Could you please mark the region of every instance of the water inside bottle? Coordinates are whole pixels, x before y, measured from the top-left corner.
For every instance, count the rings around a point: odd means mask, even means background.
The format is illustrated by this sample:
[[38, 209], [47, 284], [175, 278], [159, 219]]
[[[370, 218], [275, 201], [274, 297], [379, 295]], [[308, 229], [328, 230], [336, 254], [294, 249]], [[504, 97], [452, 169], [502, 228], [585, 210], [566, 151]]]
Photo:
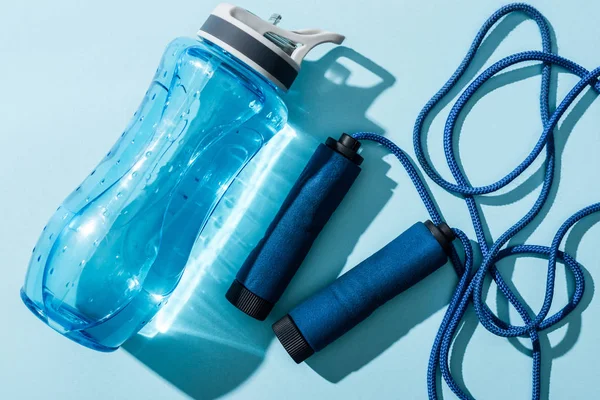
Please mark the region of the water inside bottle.
[[147, 323], [164, 303], [178, 283], [197, 237], [208, 222], [213, 211], [238, 174], [261, 148], [286, 123], [287, 111], [275, 91], [265, 89], [263, 81], [247, 77], [211, 46], [193, 39], [182, 38], [174, 41], [168, 48], [140, 108], [118, 142], [99, 165], [59, 208], [44, 230], [34, 250], [22, 295], [26, 304], [55, 329], [81, 343], [100, 350], [112, 350]]

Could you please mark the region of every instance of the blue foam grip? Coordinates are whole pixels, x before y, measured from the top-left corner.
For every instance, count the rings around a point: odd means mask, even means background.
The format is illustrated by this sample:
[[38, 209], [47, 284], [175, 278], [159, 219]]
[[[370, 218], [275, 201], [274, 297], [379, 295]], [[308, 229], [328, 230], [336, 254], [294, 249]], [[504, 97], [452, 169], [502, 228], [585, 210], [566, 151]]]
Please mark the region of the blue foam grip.
[[319, 351], [343, 335], [370, 315], [379, 307], [418, 282], [446, 263], [447, 256], [442, 247], [423, 223], [419, 222], [406, 231], [379, 251], [343, 275], [330, 285], [311, 297], [291, 311], [289, 315], [306, 341], [314, 351]]
[[309, 251], [313, 243], [360, 173], [360, 167], [343, 156], [321, 143], [315, 152], [288, 196], [263, 238], [249, 256], [235, 278], [247, 289], [261, 298], [273, 304], [279, 299]]

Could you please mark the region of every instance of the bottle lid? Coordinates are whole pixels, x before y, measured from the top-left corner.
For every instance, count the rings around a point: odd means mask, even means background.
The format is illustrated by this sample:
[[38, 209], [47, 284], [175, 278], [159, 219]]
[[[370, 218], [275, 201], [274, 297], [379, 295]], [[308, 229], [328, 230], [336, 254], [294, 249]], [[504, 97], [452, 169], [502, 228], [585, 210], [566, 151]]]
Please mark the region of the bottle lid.
[[307, 29], [291, 31], [285, 30], [276, 25], [282, 19], [280, 15], [274, 14], [269, 21], [265, 21], [245, 9], [228, 4], [222, 3], [216, 7], [198, 32], [199, 36], [219, 46], [267, 78], [284, 91], [288, 90], [298, 74], [302, 61], [309, 51], [316, 46], [323, 43], [330, 43], [341, 44], [344, 39], [342, 35], [318, 29]]

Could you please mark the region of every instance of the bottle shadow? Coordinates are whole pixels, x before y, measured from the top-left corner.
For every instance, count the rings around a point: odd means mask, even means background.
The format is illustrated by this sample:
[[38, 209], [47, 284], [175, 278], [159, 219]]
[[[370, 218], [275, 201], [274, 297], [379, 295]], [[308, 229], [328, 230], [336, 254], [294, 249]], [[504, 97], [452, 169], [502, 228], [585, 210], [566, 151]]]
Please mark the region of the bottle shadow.
[[[355, 185], [361, 189], [352, 191], [320, 236], [287, 292], [264, 323], [247, 316], [227, 302], [225, 294], [241, 265], [228, 265], [226, 269], [215, 265], [200, 266], [192, 257], [185, 268], [193, 284], [187, 290], [179, 285], [166, 307], [172, 306], [175, 295], [183, 301], [171, 317], [159, 314], [152, 323], [139, 334], [123, 345], [124, 349], [164, 379], [194, 399], [214, 399], [232, 391], [250, 377], [263, 362], [266, 350], [274, 338], [271, 325], [301, 299], [335, 279], [364, 231], [391, 197], [396, 183], [385, 175], [390, 167], [382, 158], [385, 154], [381, 148], [366, 149], [366, 155], [369, 159]], [[311, 143], [323, 142], [327, 136], [337, 137], [346, 129], [360, 129], [383, 133], [383, 129], [366, 117], [368, 108], [382, 92], [394, 84], [395, 78], [386, 71], [365, 57], [346, 47], [337, 47], [317, 61], [304, 61], [301, 74], [286, 97], [290, 113], [290, 122], [300, 135], [311, 136]], [[349, 84], [348, 80], [354, 72], [348, 68], [348, 63], [377, 77], [377, 83], [369, 87], [357, 87]], [[360, 213], [350, 212], [357, 209], [365, 211]]]

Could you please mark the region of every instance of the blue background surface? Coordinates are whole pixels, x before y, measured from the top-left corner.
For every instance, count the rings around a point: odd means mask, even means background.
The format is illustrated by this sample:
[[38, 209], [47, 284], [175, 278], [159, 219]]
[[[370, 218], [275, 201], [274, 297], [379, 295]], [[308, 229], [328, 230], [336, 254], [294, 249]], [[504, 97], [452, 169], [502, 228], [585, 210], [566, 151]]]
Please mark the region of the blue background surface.
[[[269, 324], [247, 326], [248, 331], [260, 336], [252, 350], [233, 349], [186, 331], [173, 338], [135, 339], [114, 354], [101, 354], [76, 345], [44, 326], [22, 305], [18, 295], [31, 249], [48, 217], [70, 191], [78, 185], [117, 138], [142, 97], [166, 44], [176, 36], [193, 36], [217, 1], [125, 1], [82, 2], [74, 0], [51, 2], [30, 0], [0, 4], [0, 80], [2, 84], [0, 142], [0, 253], [2, 257], [1, 302], [4, 308], [0, 333], [0, 399], [182, 399], [191, 398], [268, 399], [342, 398], [349, 399], [395, 398], [426, 399], [425, 375], [430, 347], [456, 280], [451, 267], [444, 267], [421, 284], [387, 304], [363, 324], [305, 364], [296, 366], [269, 332]], [[347, 34], [346, 48], [327, 54], [331, 46], [312, 52], [296, 87], [309, 115], [297, 122], [305, 131], [330, 134], [366, 129], [382, 132], [412, 154], [412, 124], [421, 107], [454, 71], [483, 21], [505, 1], [301, 1], [239, 1], [240, 5], [267, 19], [272, 12], [282, 13], [284, 28], [320, 27]], [[356, 187], [328, 225], [277, 309], [279, 314], [331, 280], [342, 270], [357, 264], [415, 222], [428, 217], [403, 170], [390, 155], [370, 145], [363, 151], [367, 161]], [[495, 79], [464, 122], [460, 139], [460, 157], [473, 185], [495, 182], [525, 157], [541, 132], [538, 112], [539, 68], [535, 65]], [[592, 292], [600, 276], [598, 216], [578, 224], [566, 242], [566, 248], [587, 268], [588, 290], [577, 312], [541, 341], [544, 349], [544, 398], [597, 398], [600, 300]], [[600, 103], [587, 92], [559, 128], [557, 135], [560, 176], [543, 219], [518, 236], [519, 241], [548, 245], [560, 224], [576, 210], [599, 200]], [[499, 339], [478, 326], [471, 311], [455, 345], [451, 368], [477, 399], [530, 399], [530, 361], [527, 341]], [[591, 69], [600, 64], [598, 50], [600, 2], [582, 1], [532, 1], [550, 21], [556, 33], [559, 53]], [[541, 186], [540, 161], [508, 189], [481, 199], [492, 237], [497, 237], [531, 206]], [[476, 66], [488, 65], [506, 54], [541, 47], [535, 25], [516, 16], [504, 21], [486, 43]], [[506, 261], [500, 266], [535, 310], [541, 306], [546, 270], [544, 260]], [[463, 202], [434, 186], [432, 190], [447, 220], [473, 236]], [[432, 124], [428, 140], [430, 154], [440, 171], [448, 176], [440, 143], [446, 107]], [[490, 307], [519, 321], [491, 287], [488, 295]], [[323, 95], [310, 97], [310, 89], [322, 79], [333, 79], [338, 87]], [[560, 266], [554, 311], [566, 300], [566, 277]], [[558, 99], [576, 82], [573, 77], [558, 73]], [[362, 210], [351, 228], [343, 216]], [[347, 242], [349, 248], [331, 251], [333, 243]], [[454, 397], [444, 386], [444, 398]]]

